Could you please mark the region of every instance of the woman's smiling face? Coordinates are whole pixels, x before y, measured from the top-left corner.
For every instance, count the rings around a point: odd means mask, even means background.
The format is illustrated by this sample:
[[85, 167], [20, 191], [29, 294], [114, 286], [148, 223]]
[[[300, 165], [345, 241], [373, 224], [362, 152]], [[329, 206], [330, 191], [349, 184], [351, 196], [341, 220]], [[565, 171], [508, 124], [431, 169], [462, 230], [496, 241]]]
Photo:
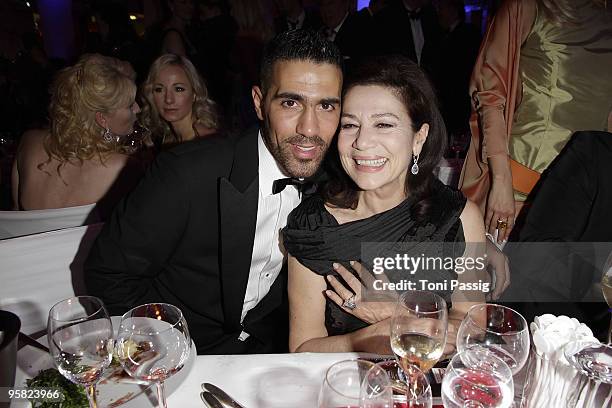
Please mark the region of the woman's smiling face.
[[412, 121], [404, 104], [390, 88], [374, 85], [358, 85], [348, 91], [343, 100], [338, 146], [340, 158], [343, 168], [360, 189], [368, 191], [390, 188], [404, 188], [408, 170], [412, 164], [412, 156], [419, 153], [426, 139], [429, 126], [425, 123], [417, 133], [413, 129]]

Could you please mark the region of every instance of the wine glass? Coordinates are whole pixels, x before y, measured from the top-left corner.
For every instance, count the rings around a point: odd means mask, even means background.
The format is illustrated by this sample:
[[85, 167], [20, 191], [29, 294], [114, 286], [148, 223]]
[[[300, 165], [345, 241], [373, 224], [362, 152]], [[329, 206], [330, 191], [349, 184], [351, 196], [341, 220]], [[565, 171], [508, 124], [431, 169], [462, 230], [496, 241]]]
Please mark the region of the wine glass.
[[448, 318], [447, 305], [443, 298], [433, 293], [425, 291], [407, 291], [400, 296], [396, 305], [391, 324], [391, 333], [390, 337], [391, 347], [400, 365], [408, 375], [412, 364], [424, 372], [429, 371], [442, 356], [446, 342]]
[[514, 390], [512, 372], [508, 365], [488, 349], [479, 346], [475, 346], [455, 355], [450, 362], [446, 370], [442, 384], [442, 399], [445, 408], [508, 408], [512, 406]]
[[457, 336], [457, 349], [460, 353], [473, 346], [482, 346], [489, 349], [509, 366], [513, 374], [517, 374], [524, 366], [529, 356], [530, 342], [528, 326], [524, 317], [514, 310], [501, 305], [491, 304], [479, 304], [471, 307], [459, 328]]
[[104, 371], [111, 364], [113, 347], [113, 330], [110, 318], [101, 300], [95, 297], [87, 296], [79, 296], [60, 301], [52, 307], [49, 313], [47, 334], [50, 352], [53, 362], [61, 374], [73, 383], [79, 384], [85, 387], [90, 407], [97, 407], [95, 385], [100, 379]]
[[[611, 311], [612, 309], [612, 252], [609, 256], [603, 269], [603, 274], [601, 283], [603, 295]], [[608, 331], [607, 343], [609, 344], [612, 343], [612, 314]]]
[[318, 404], [318, 408], [356, 408], [360, 407], [361, 401], [362, 383], [371, 369], [374, 368], [375, 364], [365, 360], [356, 359], [354, 360], [346, 360], [338, 362], [329, 367], [326, 373], [319, 393]]
[[[589, 399], [584, 406], [596, 406], [595, 401], [597, 393], [597, 389], [600, 383], [608, 384], [612, 384], [612, 346], [586, 340], [578, 340], [567, 344], [564, 348], [564, 354], [566, 359], [579, 373], [584, 374], [579, 377], [579, 384], [573, 388], [568, 399], [568, 406], [578, 406], [578, 402], [582, 399]], [[590, 387], [591, 383], [590, 379], [594, 381], [595, 387]]]
[[390, 379], [393, 391], [393, 399], [396, 407], [417, 408], [432, 408], [432, 392], [430, 384], [425, 374], [414, 365], [410, 366], [408, 375], [404, 371], [396, 360], [386, 360], [377, 364], [385, 369]]
[[360, 401], [361, 401], [360, 408], [393, 408], [394, 404], [393, 391], [392, 383], [387, 372], [386, 368], [379, 363], [374, 365], [366, 374], [361, 384]]
[[116, 342], [116, 353], [123, 368], [129, 375], [139, 380], [149, 382], [156, 382], [159, 406], [167, 408], [164, 389], [164, 381], [181, 369], [189, 358], [191, 347], [191, 340], [186, 322], [180, 309], [173, 305], [162, 303], [153, 303], [135, 307], [122, 316]]

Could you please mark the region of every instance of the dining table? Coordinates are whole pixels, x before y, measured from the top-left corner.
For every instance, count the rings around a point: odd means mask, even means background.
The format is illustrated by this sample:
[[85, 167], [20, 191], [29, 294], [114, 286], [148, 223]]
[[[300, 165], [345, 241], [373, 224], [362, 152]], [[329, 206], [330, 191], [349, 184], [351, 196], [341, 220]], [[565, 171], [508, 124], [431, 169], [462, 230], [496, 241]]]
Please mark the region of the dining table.
[[[167, 404], [169, 408], [206, 407], [200, 398], [203, 383], [207, 382], [218, 386], [246, 408], [273, 408], [277, 407], [310, 408], [317, 406], [318, 395], [327, 369], [336, 362], [359, 358], [374, 358], [372, 354], [356, 353], [304, 353], [282, 354], [232, 355], [196, 355], [193, 350], [191, 357], [180, 371], [166, 381]], [[28, 345], [19, 350], [17, 358], [17, 370], [15, 387], [23, 387], [25, 380], [37, 374], [38, 370], [45, 365], [50, 366], [51, 361], [44, 351]], [[132, 408], [158, 407], [155, 386], [130, 384], [134, 392], [130, 399], [123, 403], [116, 400], [128, 394], [124, 389], [110, 404], [98, 404], [100, 406]], [[113, 392], [113, 388], [107, 384], [98, 385], [98, 400], [104, 400], [104, 392]], [[12, 401], [11, 408], [23, 408], [31, 406], [25, 401]]]

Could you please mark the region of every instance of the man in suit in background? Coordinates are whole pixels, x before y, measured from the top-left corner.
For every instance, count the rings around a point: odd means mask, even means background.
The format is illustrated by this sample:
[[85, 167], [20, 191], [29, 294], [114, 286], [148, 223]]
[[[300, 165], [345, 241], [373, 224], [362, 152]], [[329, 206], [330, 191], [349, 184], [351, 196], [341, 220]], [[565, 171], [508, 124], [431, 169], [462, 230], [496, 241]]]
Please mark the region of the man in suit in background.
[[471, 98], [469, 94], [469, 85], [471, 76], [479, 50], [481, 38], [478, 29], [465, 21], [464, 0], [434, 0], [434, 5], [437, 11], [439, 22], [442, 29], [442, 35], [436, 51], [436, 58], [433, 67], [432, 78], [437, 89], [441, 107], [448, 133], [465, 132], [469, 130], [469, 119], [471, 111]]
[[357, 59], [369, 54], [370, 45], [367, 35], [370, 28], [371, 16], [359, 13], [351, 9], [351, 2], [348, 0], [319, 0], [319, 7], [322, 23], [323, 21], [323, 31], [328, 40], [332, 41], [337, 45], [345, 59]]
[[282, 352], [287, 350], [288, 329], [285, 256], [279, 242], [279, 230], [284, 227], [288, 213], [300, 203], [300, 196], [297, 187], [286, 183], [303, 181], [289, 178], [308, 178], [315, 174], [338, 126], [342, 80], [342, 60], [338, 49], [315, 31], [294, 30], [282, 33], [268, 44], [262, 61], [260, 86], [254, 86], [252, 95], [260, 126], [234, 141], [227, 138], [209, 138], [183, 144], [159, 156], [136, 189], [118, 205], [113, 215], [100, 234], [85, 264], [85, 277], [88, 291], [103, 300], [111, 314], [121, 314], [139, 304], [161, 302], [174, 304], [182, 310], [199, 354], [225, 354]]
[[401, 54], [411, 59], [429, 73], [435, 59], [435, 50], [440, 37], [440, 29], [435, 10], [429, 0], [395, 0], [374, 16], [374, 29], [371, 34], [375, 39], [372, 44], [376, 44], [375, 53], [379, 55], [392, 54]]
[[274, 0], [274, 4], [279, 15], [275, 18], [274, 23], [275, 31], [277, 34], [285, 31], [297, 29], [305, 29], [318, 30], [321, 26], [321, 22], [318, 14], [314, 10], [306, 9], [303, 5], [303, 0]]

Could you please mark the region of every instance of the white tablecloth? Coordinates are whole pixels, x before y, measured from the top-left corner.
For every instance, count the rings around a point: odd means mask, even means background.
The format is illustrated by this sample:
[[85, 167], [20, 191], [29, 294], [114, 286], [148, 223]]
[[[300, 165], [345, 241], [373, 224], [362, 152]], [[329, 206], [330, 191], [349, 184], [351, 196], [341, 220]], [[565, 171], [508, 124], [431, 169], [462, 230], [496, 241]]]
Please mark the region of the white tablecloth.
[[[316, 407], [318, 394], [326, 369], [335, 362], [359, 357], [358, 353], [300, 353], [296, 354], [193, 356], [189, 363], [178, 373], [167, 381], [167, 405], [172, 408], [205, 407], [200, 399], [201, 383], [210, 382], [220, 387], [247, 408], [265, 407], [270, 408], [280, 407], [307, 408]], [[50, 366], [50, 360], [43, 351], [27, 346], [18, 352], [18, 365], [15, 387], [22, 387], [26, 379], [35, 375], [40, 367], [32, 362], [45, 359]], [[126, 408], [147, 407], [156, 407], [155, 386], [121, 406]], [[27, 402], [11, 403], [12, 408], [30, 407]]]

